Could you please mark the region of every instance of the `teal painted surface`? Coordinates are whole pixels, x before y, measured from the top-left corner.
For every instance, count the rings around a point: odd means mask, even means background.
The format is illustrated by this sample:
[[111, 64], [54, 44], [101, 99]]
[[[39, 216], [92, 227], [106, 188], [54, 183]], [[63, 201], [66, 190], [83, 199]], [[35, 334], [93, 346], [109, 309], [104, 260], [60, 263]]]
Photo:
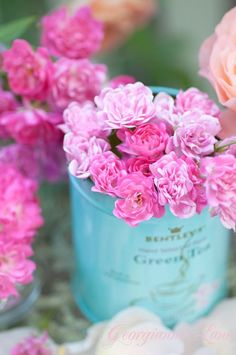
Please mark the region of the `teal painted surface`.
[[131, 306], [144, 306], [160, 316], [167, 326], [171, 327], [181, 321], [191, 322], [208, 313], [227, 293], [227, 272], [229, 249], [229, 233], [221, 224], [218, 218], [211, 218], [206, 209], [202, 214], [186, 220], [176, 218], [168, 211], [163, 219], [152, 219], [139, 225], [136, 229], [128, 226], [125, 222], [114, 217], [112, 213], [115, 199], [99, 193], [91, 192], [92, 182], [88, 180], [79, 180], [74, 177], [70, 176], [73, 232], [75, 259], [75, 269], [73, 279], [73, 293], [77, 303], [85, 315], [93, 322], [109, 319], [122, 309]]

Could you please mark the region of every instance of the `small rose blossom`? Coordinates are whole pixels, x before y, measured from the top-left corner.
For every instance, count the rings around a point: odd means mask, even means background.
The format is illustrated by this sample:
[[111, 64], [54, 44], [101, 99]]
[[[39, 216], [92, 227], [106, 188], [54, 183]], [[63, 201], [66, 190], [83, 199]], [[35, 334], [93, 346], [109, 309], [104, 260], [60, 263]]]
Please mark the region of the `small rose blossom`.
[[[163, 120], [167, 121], [170, 125], [174, 127], [179, 125], [178, 124], [180, 123], [180, 118], [176, 111], [175, 106], [175, 102], [173, 98], [169, 95], [167, 93], [161, 92], [155, 97], [154, 102], [156, 116], [158, 120]], [[154, 122], [156, 121], [155, 119]]]
[[105, 65], [94, 64], [87, 59], [73, 60], [61, 58], [54, 65], [54, 74], [53, 74], [50, 98], [50, 102], [53, 108], [62, 111], [73, 101], [77, 102], [81, 104], [87, 101], [93, 101], [94, 97], [99, 94], [105, 81], [107, 69]]
[[188, 165], [184, 159], [178, 158], [174, 151], [160, 158], [157, 162], [150, 165], [150, 169], [154, 177], [154, 181], [159, 195], [158, 196], [160, 205], [164, 206], [168, 203], [172, 213], [176, 216], [180, 218], [188, 218], [193, 216], [196, 212], [196, 203], [192, 197], [193, 197], [194, 184], [191, 178], [189, 171]]
[[50, 52], [50, 54], [67, 58], [74, 59], [88, 58], [99, 50], [103, 37], [103, 28], [102, 23], [96, 20], [93, 16], [89, 7], [84, 5], [71, 16], [65, 6], [54, 11], [42, 19], [42, 35], [41, 39], [42, 45], [46, 47]]
[[133, 130], [125, 129], [118, 131], [117, 136], [123, 143], [118, 146], [118, 149], [122, 152], [132, 155], [142, 156], [145, 157], [155, 159], [159, 157], [164, 153], [169, 136], [166, 131], [166, 127], [165, 123], [161, 122], [159, 124], [149, 123], [142, 125], [138, 127]]
[[140, 172], [129, 174], [120, 179], [117, 189], [117, 195], [122, 199], [118, 199], [115, 203], [115, 208], [113, 212], [115, 216], [126, 221], [130, 225], [134, 227], [138, 225], [141, 222], [149, 220], [153, 217], [160, 218], [164, 215], [165, 211], [163, 207], [159, 205], [158, 199], [158, 195], [155, 190], [152, 177], [146, 177]]
[[61, 140], [62, 134], [60, 130], [55, 126], [60, 123], [62, 119], [61, 115], [53, 113], [49, 113], [41, 109], [35, 109], [31, 108], [27, 109], [22, 108], [17, 111], [13, 112], [9, 112], [3, 115], [1, 121], [6, 131], [9, 135], [12, 138], [18, 143], [23, 144], [27, 144], [31, 145], [41, 141], [45, 142], [56, 141]]
[[202, 114], [196, 111], [194, 112], [189, 111], [184, 114], [182, 118], [182, 122], [175, 131], [174, 136], [170, 137], [167, 147], [167, 153], [173, 150], [180, 154], [184, 154], [185, 156], [199, 160], [201, 157], [206, 156], [214, 152], [214, 146], [217, 141], [218, 140], [214, 137], [220, 132], [221, 128], [218, 118], [211, 116]]
[[218, 117], [219, 117], [220, 113], [220, 109], [218, 107], [214, 102], [214, 101], [209, 98], [208, 94], [202, 92], [196, 88], [191, 88], [185, 91], [179, 91], [179, 92], [176, 97], [175, 104], [176, 112], [179, 114], [183, 114], [188, 111], [198, 111], [211, 116]]
[[128, 85], [126, 84], [131, 84], [136, 82], [136, 79], [134, 77], [126, 75], [122, 75], [115, 77], [110, 80], [109, 85], [111, 88], [115, 89], [121, 86]]
[[70, 132], [70, 131], [76, 135], [80, 135], [85, 137], [89, 137], [96, 136], [102, 138], [106, 138], [110, 134], [110, 130], [105, 130], [104, 122], [99, 119], [96, 108], [91, 102], [84, 103], [86, 104], [71, 103], [67, 109], [65, 110], [63, 115], [64, 119], [64, 124], [59, 127], [66, 133]]
[[45, 48], [38, 48], [36, 52], [33, 51], [29, 43], [24, 40], [16, 39], [11, 48], [3, 53], [3, 69], [7, 72], [10, 88], [15, 94], [23, 96], [29, 99], [43, 100], [47, 97], [51, 83], [51, 78], [53, 69], [51, 61]]
[[70, 163], [69, 164], [69, 169], [70, 173], [78, 178], [84, 179], [90, 177], [90, 166], [92, 161], [96, 155], [104, 152], [110, 150], [110, 146], [108, 142], [103, 139], [94, 137], [89, 138], [81, 136], [76, 136], [70, 132], [65, 135], [64, 140], [64, 150]]
[[151, 120], [155, 115], [155, 111], [153, 103], [153, 95], [150, 89], [139, 82], [134, 84], [130, 84], [114, 89], [110, 88], [106, 88], [102, 91], [100, 95], [95, 98], [95, 102], [97, 105], [100, 112], [99, 112], [101, 119], [105, 120], [108, 128], [116, 129], [119, 128], [130, 128], [138, 126], [143, 124]]
[[127, 175], [126, 168], [124, 162], [117, 157], [116, 155], [109, 151], [98, 155], [94, 157], [90, 165], [90, 173], [95, 186], [92, 187], [92, 191], [98, 191], [96, 192], [106, 193], [111, 196], [116, 196], [117, 186], [118, 188], [119, 179], [123, 176]]
[[229, 154], [224, 154], [214, 157], [208, 157], [203, 160], [201, 165], [202, 169], [202, 174], [205, 175], [206, 179], [205, 185], [208, 204], [210, 207], [211, 212], [213, 216], [218, 215], [222, 222], [225, 227], [231, 229], [236, 230], [236, 159], [233, 155]]
[[154, 161], [142, 156], [138, 156], [140, 157], [136, 157], [130, 158], [125, 161], [126, 165], [126, 170], [127, 168], [128, 173], [136, 172], [140, 172], [144, 175], [147, 176], [151, 176], [150, 167], [149, 169], [150, 164], [154, 163]]
[[53, 352], [48, 343], [48, 337], [47, 333], [45, 333], [40, 336], [41, 337], [33, 336], [28, 337], [18, 344], [13, 348], [10, 355], [53, 355], [54, 352]]

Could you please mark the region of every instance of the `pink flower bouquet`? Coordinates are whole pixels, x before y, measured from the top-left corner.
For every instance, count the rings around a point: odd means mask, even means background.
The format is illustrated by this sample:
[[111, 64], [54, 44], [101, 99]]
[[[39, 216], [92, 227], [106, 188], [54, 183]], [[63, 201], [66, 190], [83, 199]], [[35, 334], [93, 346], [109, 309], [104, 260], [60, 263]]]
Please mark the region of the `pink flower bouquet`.
[[232, 140], [221, 141], [218, 137], [222, 129], [220, 121], [220, 111], [214, 102], [209, 99], [208, 95], [194, 88], [179, 92], [175, 98], [163, 92], [154, 97], [152, 91], [140, 82], [106, 88], [96, 97], [93, 104], [71, 103], [64, 112], [64, 147], [69, 163], [69, 170], [71, 174], [80, 179], [90, 178], [93, 182], [92, 190], [101, 193], [109, 195], [114, 198], [114, 216], [124, 220], [131, 226], [137, 226], [140, 222], [148, 220], [154, 217], [159, 218], [163, 217], [168, 207], [174, 216], [181, 218], [189, 218], [196, 214], [200, 214], [203, 209], [210, 208], [212, 216], [218, 215], [225, 227], [235, 229], [236, 223], [236, 156], [233, 147], [236, 142]]

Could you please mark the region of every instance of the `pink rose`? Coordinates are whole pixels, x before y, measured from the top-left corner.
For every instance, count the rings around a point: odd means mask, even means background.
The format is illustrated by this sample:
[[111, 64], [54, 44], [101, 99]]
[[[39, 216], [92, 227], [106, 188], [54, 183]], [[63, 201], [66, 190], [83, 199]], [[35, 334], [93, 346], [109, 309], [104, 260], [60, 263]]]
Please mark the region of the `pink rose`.
[[66, 133], [71, 131], [76, 135], [81, 135], [87, 137], [98, 136], [101, 138], [106, 138], [110, 133], [109, 129], [105, 131], [104, 122], [99, 119], [96, 108], [91, 102], [84, 103], [86, 104], [71, 103], [67, 109], [65, 110], [63, 115], [65, 124], [60, 126], [62, 130]]
[[69, 169], [70, 173], [78, 178], [84, 179], [90, 177], [90, 167], [91, 163], [96, 155], [104, 152], [110, 150], [110, 146], [108, 142], [103, 139], [94, 137], [89, 138], [81, 136], [76, 136], [70, 132], [65, 135], [64, 140], [64, 150], [67, 154], [67, 158], [69, 161]]
[[180, 218], [188, 218], [193, 216], [196, 212], [196, 201], [195, 203], [196, 196], [194, 196], [194, 183], [191, 177], [191, 169], [189, 172], [189, 164], [183, 158], [178, 158], [174, 152], [172, 152], [166, 155], [165, 155], [156, 162], [150, 165], [150, 169], [154, 177], [154, 181], [159, 195], [159, 201], [160, 205], [164, 206], [168, 203], [172, 213], [176, 216]]
[[118, 131], [117, 136], [123, 143], [118, 146], [118, 149], [123, 152], [127, 153], [131, 155], [139, 155], [145, 157], [154, 159], [160, 157], [164, 153], [169, 136], [166, 131], [166, 127], [165, 123], [161, 122], [159, 124], [149, 123], [142, 125], [132, 130], [125, 129]]
[[205, 183], [207, 199], [213, 216], [218, 214], [224, 226], [227, 228], [236, 230], [236, 159], [233, 155], [229, 154], [223, 154], [218, 156], [205, 158], [202, 163], [202, 173], [206, 176], [206, 181]]
[[47, 97], [50, 87], [53, 67], [47, 52], [46, 48], [38, 48], [36, 52], [33, 51], [29, 43], [24, 40], [16, 39], [11, 48], [3, 53], [3, 69], [7, 72], [10, 88], [15, 94], [23, 96], [29, 99], [43, 100]]
[[117, 190], [117, 195], [121, 198], [115, 202], [115, 208], [113, 212], [115, 216], [126, 221], [130, 225], [134, 227], [138, 225], [139, 223], [152, 218], [153, 217], [160, 218], [164, 215], [165, 211], [163, 207], [158, 203], [158, 195], [155, 190], [152, 177], [145, 177], [142, 173], [132, 173], [128, 175], [123, 177], [119, 182]]
[[87, 101], [93, 101], [94, 97], [99, 94], [105, 81], [107, 69], [105, 65], [95, 64], [86, 59], [77, 60], [73, 60], [62, 58], [57, 61], [54, 65], [54, 71], [51, 89], [50, 102], [55, 109], [62, 110], [66, 108], [70, 103], [74, 101], [82, 104]]
[[216, 117], [219, 117], [220, 113], [220, 110], [216, 104], [209, 98], [208, 94], [202, 92], [196, 88], [191, 88], [185, 91], [179, 91], [179, 92], [176, 97], [175, 104], [176, 112], [179, 114], [183, 114], [188, 111], [196, 111], [196, 110], [205, 114]]
[[104, 119], [108, 127], [114, 129], [126, 127], [126, 128], [130, 128], [138, 126], [143, 124], [151, 120], [155, 115], [155, 109], [153, 103], [153, 97], [152, 93], [150, 89], [139, 82], [134, 84], [130, 84], [116, 88], [116, 89], [109, 88], [105, 88], [98, 97], [95, 98], [95, 102], [97, 105], [100, 112], [99, 112], [101, 119]]
[[61, 122], [61, 115], [56, 114], [47, 112], [41, 109], [35, 109], [19, 109], [18, 111], [6, 113], [1, 118], [1, 122], [9, 136], [13, 138], [17, 142], [23, 144], [29, 144], [31, 145], [41, 141], [46, 142], [55, 141], [59, 141], [62, 136], [62, 132], [55, 126]]
[[217, 27], [214, 34], [204, 42], [201, 48], [199, 57], [200, 67], [200, 74], [208, 79], [211, 83], [216, 91], [220, 102], [225, 106], [235, 111], [236, 111], [236, 95], [235, 72], [236, 48], [235, 50], [236, 38], [236, 7], [235, 7], [227, 13], [223, 18], [221, 22]]
[[184, 154], [185, 156], [199, 160], [201, 157], [206, 156], [214, 152], [214, 146], [217, 141], [218, 140], [214, 137], [220, 132], [221, 128], [218, 118], [211, 116], [202, 114], [199, 112], [187, 112], [182, 119], [182, 124], [178, 126], [175, 131], [174, 136], [170, 137], [167, 147], [167, 153], [173, 150], [181, 155]]
[[71, 17], [65, 6], [42, 18], [42, 35], [41, 39], [42, 45], [48, 49], [52, 55], [65, 57], [72, 59], [78, 59], [90, 57], [99, 50], [104, 36], [102, 24], [93, 17], [90, 8], [86, 6], [79, 8]]
[[116, 196], [116, 193], [118, 185], [119, 179], [123, 176], [127, 175], [127, 174], [124, 162], [119, 159], [116, 155], [109, 151], [95, 156], [92, 161], [90, 165], [90, 173], [95, 184], [92, 188], [92, 191], [96, 191], [98, 192], [105, 193], [111, 196]]
[[161, 92], [156, 96], [154, 100], [155, 112], [158, 120], [163, 120], [167, 121], [170, 125], [174, 127], [178, 125], [180, 122], [180, 116], [177, 114], [175, 106], [175, 102], [173, 98], [169, 95], [167, 93]]
[[136, 79], [134, 77], [126, 75], [120, 75], [115, 77], [110, 80], [109, 85], [111, 88], [115, 89], [121, 86], [123, 86], [131, 83], [131, 84], [136, 82]]
[[126, 170], [127, 168], [128, 173], [136, 172], [140, 172], [144, 175], [147, 176], [151, 176], [150, 168], [149, 167], [151, 163], [154, 163], [154, 160], [151, 160], [145, 157], [139, 156], [140, 157], [136, 157], [130, 158], [125, 161], [126, 165]]

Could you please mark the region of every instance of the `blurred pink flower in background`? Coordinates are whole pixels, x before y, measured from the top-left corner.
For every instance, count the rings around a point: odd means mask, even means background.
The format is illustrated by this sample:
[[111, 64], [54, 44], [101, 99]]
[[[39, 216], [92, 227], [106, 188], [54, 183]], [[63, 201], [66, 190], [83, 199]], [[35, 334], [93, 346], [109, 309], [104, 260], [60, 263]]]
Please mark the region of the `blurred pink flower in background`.
[[217, 93], [220, 103], [236, 112], [236, 83], [235, 79], [236, 57], [236, 7], [233, 7], [223, 18], [219, 25], [217, 26], [214, 34], [204, 41], [201, 48], [199, 57], [200, 67], [200, 74], [205, 77], [210, 81]]
[[43, 221], [38, 199], [36, 198], [37, 186], [36, 182], [23, 176], [12, 163], [10, 166], [9, 163], [4, 163], [0, 161], [0, 236], [0, 240], [10, 238], [10, 237], [15, 240], [28, 239], [35, 235], [36, 230], [42, 225]]
[[44, 142], [59, 141], [62, 137], [62, 132], [55, 126], [62, 122], [62, 117], [60, 114], [52, 113], [47, 112], [42, 109], [26, 108], [26, 109], [22, 107], [18, 110], [13, 112], [7, 112], [1, 116], [1, 122], [4, 128], [11, 138], [12, 138], [18, 143], [31, 145], [41, 141]]
[[0, 277], [4, 284], [0, 288], [0, 297], [6, 299], [10, 296], [17, 295], [17, 289], [19, 285], [23, 285], [31, 282], [35, 268], [35, 264], [28, 259], [33, 254], [31, 246], [32, 240], [39, 228], [43, 223], [39, 202], [36, 196], [37, 188], [36, 182], [23, 176], [14, 165], [7, 163], [0, 162]]
[[205, 181], [207, 199], [213, 216], [218, 215], [226, 228], [236, 229], [236, 157], [230, 154], [223, 154], [218, 156], [205, 158], [202, 163], [202, 172], [206, 177], [206, 183]]
[[8, 135], [4, 126], [2, 123], [1, 119], [3, 115], [7, 112], [10, 112], [16, 110], [19, 105], [19, 104], [13, 94], [9, 91], [4, 91], [0, 85], [0, 139], [7, 139], [8, 137]]
[[111, 88], [116, 89], [117, 87], [126, 85], [131, 83], [131, 84], [136, 82], [136, 79], [134, 77], [126, 75], [120, 75], [115, 77], [110, 80], [109, 85]]
[[47, 333], [45, 333], [38, 337], [36, 336], [31, 336], [25, 339], [20, 343], [13, 348], [10, 355], [53, 355], [54, 352], [51, 349], [51, 348], [48, 343], [48, 337]]
[[154, 16], [157, 11], [157, 0], [118, 0], [114, 1], [108, 0], [87, 0], [87, 2], [91, 7], [92, 12], [94, 16], [104, 24], [104, 28], [105, 36], [102, 47], [102, 50], [109, 50], [114, 48], [121, 44], [139, 27], [144, 25]]
[[103, 89], [99, 96], [95, 97], [95, 102], [97, 106], [100, 111], [99, 113], [101, 120], [105, 121], [108, 128], [116, 129], [125, 127], [129, 128], [138, 126], [151, 120], [155, 115], [155, 109], [153, 103], [153, 95], [151, 90], [140, 82], [134, 84], [130, 84], [116, 88], [117, 89], [107, 88]]
[[23, 175], [30, 178], [40, 182], [45, 181], [52, 182], [56, 182], [62, 180], [66, 178], [66, 173], [65, 158], [63, 149], [62, 144], [62, 140], [54, 142], [53, 141], [46, 144], [42, 142], [38, 144], [34, 145], [11, 144], [0, 149], [0, 162], [5, 163], [11, 162]]
[[50, 87], [52, 72], [53, 68], [52, 63], [45, 48], [39, 48], [34, 52], [28, 42], [24, 40], [18, 39], [13, 42], [13, 43], [11, 48], [3, 52], [3, 68], [7, 73], [10, 87], [14, 94], [21, 95], [29, 99], [42, 100], [46, 98]]
[[94, 18], [89, 7], [85, 6], [79, 9], [71, 16], [65, 6], [56, 10], [42, 18], [42, 35], [41, 39], [42, 45], [46, 47], [50, 52], [51, 55], [64, 57], [74, 59], [88, 58], [99, 50], [103, 39], [103, 28], [102, 24]]
[[72, 102], [82, 103], [93, 100], [95, 96], [99, 94], [106, 79], [107, 70], [106, 65], [94, 64], [87, 59], [73, 60], [61, 58], [54, 65], [54, 70], [52, 84], [50, 94], [50, 102], [53, 108], [62, 111]]

